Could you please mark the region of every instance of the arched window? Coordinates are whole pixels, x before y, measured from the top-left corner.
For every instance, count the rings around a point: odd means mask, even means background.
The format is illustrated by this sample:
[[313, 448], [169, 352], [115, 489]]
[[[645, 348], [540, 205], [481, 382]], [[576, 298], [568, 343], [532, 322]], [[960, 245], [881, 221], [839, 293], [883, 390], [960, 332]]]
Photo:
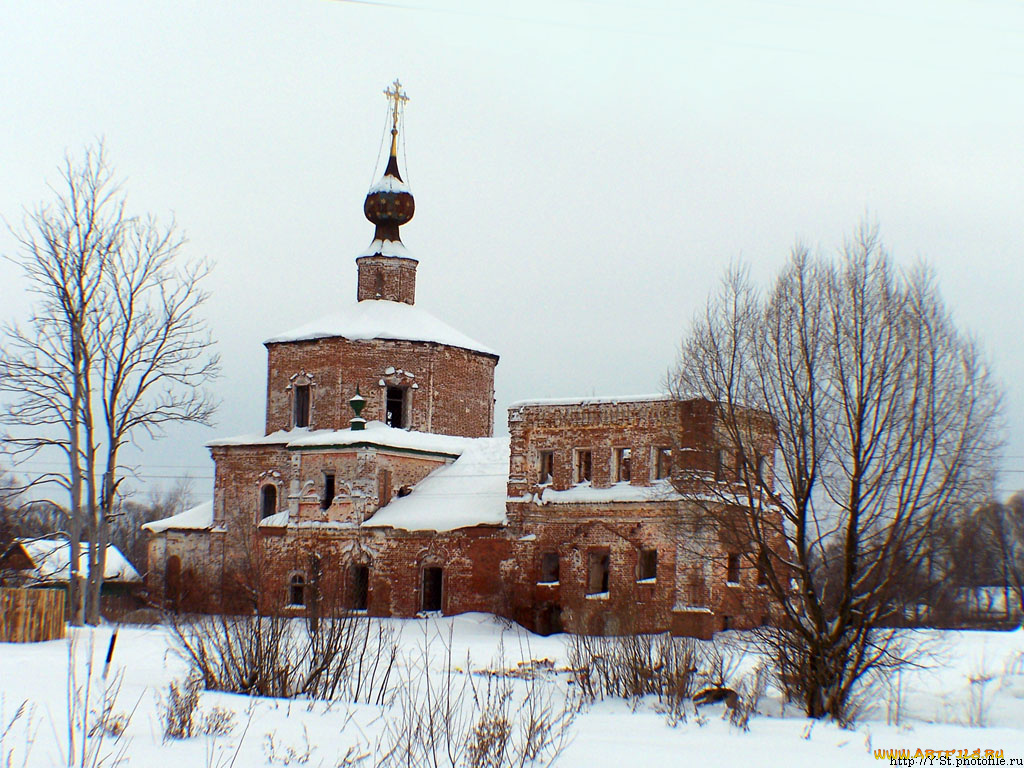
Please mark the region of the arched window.
[[289, 584], [289, 605], [294, 606], [305, 606], [305, 579], [304, 575], [300, 573], [292, 574]]
[[261, 520], [277, 513], [277, 489], [275, 485], [271, 484], [265, 484], [261, 490]]

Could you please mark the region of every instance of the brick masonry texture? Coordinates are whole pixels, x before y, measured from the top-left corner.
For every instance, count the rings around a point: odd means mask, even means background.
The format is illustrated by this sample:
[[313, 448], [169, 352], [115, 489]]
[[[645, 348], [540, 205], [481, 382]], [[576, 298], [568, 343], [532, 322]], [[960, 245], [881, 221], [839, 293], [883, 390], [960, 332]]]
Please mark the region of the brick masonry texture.
[[408, 427], [418, 431], [473, 437], [490, 436], [493, 431], [495, 357], [461, 348], [426, 342], [386, 340], [354, 341], [342, 338], [327, 338], [298, 342], [268, 344], [267, 407], [266, 433], [292, 428], [295, 384], [310, 385], [310, 427], [316, 429], [347, 429], [353, 414], [349, 403], [358, 388], [367, 401], [362, 416], [368, 420], [384, 420], [387, 387], [402, 387], [408, 394]]

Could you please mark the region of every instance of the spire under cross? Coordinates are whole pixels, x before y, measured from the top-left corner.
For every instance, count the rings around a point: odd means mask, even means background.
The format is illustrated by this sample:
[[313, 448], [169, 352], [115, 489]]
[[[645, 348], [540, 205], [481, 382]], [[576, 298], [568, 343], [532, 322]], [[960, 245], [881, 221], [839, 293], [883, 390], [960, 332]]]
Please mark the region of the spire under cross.
[[392, 139], [391, 154], [396, 156], [399, 114], [402, 106], [409, 99], [402, 87], [400, 81], [396, 78], [392, 85], [387, 88], [383, 91], [390, 103], [390, 109], [392, 113]]

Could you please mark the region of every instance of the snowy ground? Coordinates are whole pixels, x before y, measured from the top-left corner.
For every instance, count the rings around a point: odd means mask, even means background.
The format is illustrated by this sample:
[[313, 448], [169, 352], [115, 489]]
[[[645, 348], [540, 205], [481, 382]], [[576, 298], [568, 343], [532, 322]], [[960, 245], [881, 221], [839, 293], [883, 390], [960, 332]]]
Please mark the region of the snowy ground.
[[[1005, 759], [1024, 758], [1024, 631], [1011, 632], [916, 632], [932, 648], [930, 667], [909, 673], [874, 692], [856, 724], [849, 729], [806, 721], [793, 706], [783, 707], [777, 694], [769, 690], [745, 732], [729, 724], [719, 704], [672, 726], [653, 701], [599, 701], [583, 709], [571, 726], [571, 742], [556, 764], [575, 767], [643, 765], [654, 767], [684, 765], [696, 756], [707, 764], [777, 766], [812, 765], [859, 766], [875, 764], [874, 749], [1002, 750]], [[96, 764], [153, 766], [228, 766], [268, 766], [283, 765], [338, 766], [346, 755], [367, 754], [357, 765], [371, 766], [389, 712], [370, 705], [258, 699], [203, 691], [200, 710], [222, 707], [235, 713], [235, 729], [228, 735], [164, 741], [156, 697], [166, 694], [168, 681], [182, 676], [187, 666], [170, 650], [166, 632], [160, 628], [127, 628], [121, 629], [110, 676], [124, 673], [115, 711], [131, 715], [123, 738], [104, 742]], [[69, 641], [40, 644], [0, 644], [0, 767], [67, 765]], [[432, 650], [453, 638], [452, 659], [475, 670], [491, 669], [502, 645], [506, 667], [521, 659], [549, 659], [563, 667], [567, 650], [562, 637], [540, 638], [477, 613], [458, 617], [391, 622], [401, 633], [402, 647], [412, 654], [429, 639]], [[86, 683], [90, 645], [95, 663], [92, 684], [95, 694], [111, 629], [81, 630], [75, 636], [77, 685]], [[549, 683], [566, 691], [566, 673], [550, 672]], [[893, 723], [899, 684], [900, 725]]]

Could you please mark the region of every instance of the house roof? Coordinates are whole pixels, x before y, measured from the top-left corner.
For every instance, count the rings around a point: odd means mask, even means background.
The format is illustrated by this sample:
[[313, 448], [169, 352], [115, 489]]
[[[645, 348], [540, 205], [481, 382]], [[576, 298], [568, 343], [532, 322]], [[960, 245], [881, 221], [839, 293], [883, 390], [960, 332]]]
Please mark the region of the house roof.
[[467, 349], [497, 357], [495, 351], [465, 335], [429, 313], [412, 305], [386, 300], [364, 300], [351, 305], [344, 310], [305, 324], [266, 340], [265, 345], [289, 342], [338, 337], [354, 340], [388, 339], [429, 342]]
[[[31, 570], [31, 577], [40, 582], [68, 582], [70, 575], [70, 542], [62, 539], [16, 539], [12, 547], [20, 547], [24, 554], [31, 560], [32, 568], [22, 570]], [[104, 581], [125, 582], [142, 582], [141, 576], [115, 545], [107, 545], [104, 576]], [[90, 546], [82, 542], [79, 559], [78, 572], [85, 574], [88, 570]]]

